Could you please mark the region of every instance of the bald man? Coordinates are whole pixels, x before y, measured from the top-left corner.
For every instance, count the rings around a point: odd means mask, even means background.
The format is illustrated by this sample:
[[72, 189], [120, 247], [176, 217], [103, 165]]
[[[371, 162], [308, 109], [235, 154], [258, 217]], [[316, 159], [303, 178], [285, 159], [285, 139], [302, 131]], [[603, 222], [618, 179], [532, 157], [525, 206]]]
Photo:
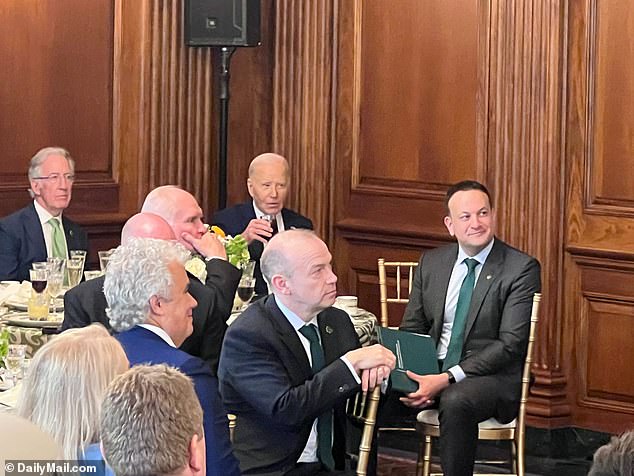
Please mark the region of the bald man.
[[273, 294], [252, 304], [228, 329], [222, 349], [219, 371], [220, 390], [226, 409], [238, 417], [234, 437], [234, 452], [239, 461], [243, 474], [298, 475], [329, 474], [333, 469], [343, 470], [345, 447], [345, 400], [362, 388], [366, 390], [386, 378], [395, 364], [395, 356], [387, 349], [377, 344], [361, 348], [353, 325], [345, 312], [332, 307], [335, 300], [337, 278], [331, 267], [331, 255], [326, 245], [313, 232], [306, 230], [290, 230], [273, 237], [262, 254], [262, 270], [271, 286]]
[[247, 187], [252, 200], [217, 212], [211, 219], [211, 223], [220, 227], [228, 234], [233, 236], [240, 234], [248, 241], [251, 258], [256, 261], [255, 275], [256, 281], [255, 292], [259, 295], [268, 294], [267, 286], [262, 275], [259, 262], [264, 246], [273, 235], [279, 231], [291, 229], [314, 229], [311, 220], [283, 206], [287, 197], [289, 185], [289, 166], [287, 161], [283, 156], [272, 153], [266, 153], [253, 158], [249, 168], [249, 176], [247, 180]]
[[[230, 313], [235, 293], [240, 277], [240, 271], [222, 258], [216, 258], [207, 262], [207, 278], [204, 284], [189, 274], [190, 283], [189, 292], [198, 303], [193, 312], [193, 331], [180, 348], [191, 355], [197, 356], [209, 363], [213, 374], [216, 374], [221, 346], [226, 328], [226, 321]], [[107, 305], [103, 291], [104, 276], [83, 283], [68, 291], [64, 297], [65, 312], [61, 330], [76, 327], [83, 327], [93, 322], [100, 322], [110, 330], [110, 323], [105, 311]], [[209, 253], [221, 251], [216, 247], [217, 239], [207, 233], [207, 237], [200, 236], [195, 230], [184, 231], [172, 215], [174, 227], [158, 214], [143, 212], [132, 216], [124, 225], [121, 236], [123, 245], [132, 238], [153, 238], [167, 240], [176, 240], [176, 229], [180, 233], [187, 233], [187, 237], [197, 248]], [[176, 192], [178, 209], [186, 198], [183, 194]], [[171, 197], [172, 192], [168, 192], [166, 196]], [[190, 251], [195, 246], [190, 244]], [[163, 190], [157, 194], [162, 196]]]

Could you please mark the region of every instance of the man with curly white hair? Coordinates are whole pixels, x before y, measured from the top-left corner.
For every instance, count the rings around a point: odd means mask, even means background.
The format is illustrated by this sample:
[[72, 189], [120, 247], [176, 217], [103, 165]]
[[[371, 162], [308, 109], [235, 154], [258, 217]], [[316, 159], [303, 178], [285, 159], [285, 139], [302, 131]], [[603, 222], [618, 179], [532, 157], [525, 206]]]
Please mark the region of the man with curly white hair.
[[167, 364], [177, 368], [192, 379], [202, 408], [206, 446], [207, 475], [240, 475], [238, 463], [233, 454], [229, 438], [227, 417], [218, 395], [218, 382], [205, 362], [176, 348], [192, 333], [192, 311], [198, 303], [188, 292], [190, 283], [184, 265], [190, 254], [182, 245], [167, 241], [148, 238], [130, 239], [113, 253], [105, 277], [104, 292], [108, 305], [107, 312], [112, 328], [120, 333], [116, 336], [122, 345], [131, 364]]

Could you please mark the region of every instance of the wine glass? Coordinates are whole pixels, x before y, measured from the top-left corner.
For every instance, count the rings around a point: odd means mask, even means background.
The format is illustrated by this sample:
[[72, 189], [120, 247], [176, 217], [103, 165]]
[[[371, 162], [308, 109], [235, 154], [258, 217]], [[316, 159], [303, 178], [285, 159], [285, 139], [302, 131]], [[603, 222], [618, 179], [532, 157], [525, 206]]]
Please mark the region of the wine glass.
[[10, 344], [8, 347], [7, 353], [3, 360], [6, 368], [10, 374], [15, 384], [21, 372], [24, 361], [26, 354], [26, 345], [22, 344]]
[[70, 250], [69, 253], [70, 258], [77, 258], [81, 259], [82, 265], [82, 269], [80, 275], [83, 274], [83, 271], [85, 267], [86, 255], [87, 254], [85, 250]]
[[105, 273], [108, 264], [110, 259], [110, 257], [113, 252], [113, 250], [105, 250], [101, 251], [98, 251], [99, 260], [101, 272]]
[[78, 285], [81, 280], [83, 271], [84, 263], [83, 258], [75, 257], [67, 260], [66, 267], [68, 279], [68, 285], [70, 289]]
[[55, 300], [61, 295], [64, 282], [66, 260], [59, 258], [50, 257], [48, 260], [49, 267], [48, 268], [48, 284], [47, 288], [50, 298], [50, 305], [54, 314], [56, 310]]
[[240, 281], [238, 286], [237, 293], [239, 298], [243, 304], [241, 310], [245, 309], [254, 295], [255, 279], [251, 277], [243, 277]]
[[46, 269], [31, 269], [29, 271], [31, 282], [31, 295], [28, 304], [28, 314], [30, 319], [35, 320], [46, 320], [48, 317], [48, 313], [49, 309], [47, 296], [44, 292], [47, 286], [48, 272]]

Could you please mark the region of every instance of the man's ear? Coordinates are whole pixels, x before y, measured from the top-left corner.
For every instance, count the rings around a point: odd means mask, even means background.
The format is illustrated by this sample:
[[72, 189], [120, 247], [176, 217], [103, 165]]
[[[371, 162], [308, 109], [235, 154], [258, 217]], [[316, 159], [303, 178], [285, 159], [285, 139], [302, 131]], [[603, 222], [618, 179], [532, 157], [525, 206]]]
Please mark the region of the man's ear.
[[282, 294], [289, 294], [290, 292], [287, 279], [282, 275], [277, 274], [273, 276], [271, 284], [273, 288]]
[[161, 298], [155, 295], [152, 295], [149, 301], [150, 307], [150, 309], [153, 314], [160, 315], [163, 313], [163, 309]]
[[444, 224], [446, 227], [450, 235], [451, 235], [453, 238], [454, 234], [452, 219], [449, 217], [451, 216], [445, 216], [444, 220]]
[[188, 446], [188, 463], [191, 475], [204, 475], [206, 471], [206, 464], [205, 441], [204, 437], [194, 434], [192, 437]]
[[40, 194], [40, 182], [39, 184], [37, 180], [31, 180], [30, 182], [30, 186], [31, 190], [35, 196], [39, 196]]
[[247, 188], [249, 193], [252, 198], [253, 196], [253, 190], [252, 192], [253, 186], [253, 182], [251, 178], [248, 178], [247, 181]]

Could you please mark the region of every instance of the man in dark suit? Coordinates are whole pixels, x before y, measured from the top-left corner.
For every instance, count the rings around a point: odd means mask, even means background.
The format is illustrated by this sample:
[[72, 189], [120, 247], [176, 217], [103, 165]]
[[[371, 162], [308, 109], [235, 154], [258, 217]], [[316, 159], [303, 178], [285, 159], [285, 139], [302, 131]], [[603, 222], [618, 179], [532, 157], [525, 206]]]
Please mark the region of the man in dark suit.
[[335, 469], [343, 469], [345, 416], [343, 407], [346, 399], [361, 388], [366, 389], [385, 379], [395, 364], [395, 356], [381, 345], [359, 348], [358, 338], [348, 316], [341, 311], [331, 307], [336, 297], [336, 277], [331, 270], [331, 256], [325, 244], [312, 232], [304, 230], [289, 230], [281, 233], [271, 239], [262, 256], [262, 270], [271, 287], [273, 294], [251, 305], [228, 329], [221, 355], [219, 373], [221, 395], [228, 410], [237, 416], [234, 438], [234, 446], [243, 474], [290, 475], [326, 474]]
[[281, 155], [270, 153], [260, 155], [253, 159], [250, 165], [247, 186], [252, 201], [221, 210], [213, 215], [211, 223], [220, 227], [226, 234], [234, 236], [240, 234], [247, 240], [251, 257], [256, 263], [254, 275], [256, 280], [255, 293], [259, 295], [268, 294], [268, 290], [260, 269], [260, 259], [264, 246], [271, 237], [279, 231], [296, 228], [313, 229], [311, 220], [295, 212], [284, 207], [289, 185], [289, 166], [287, 160]]
[[28, 174], [30, 182], [30, 192], [34, 200], [30, 205], [0, 220], [0, 280], [30, 280], [29, 271], [33, 262], [46, 261], [48, 257], [67, 258], [70, 250], [88, 250], [88, 241], [86, 233], [76, 224], [62, 214], [70, 203], [74, 178], [74, 162], [68, 151], [62, 148], [50, 147], [39, 150], [31, 159]]
[[[240, 271], [225, 260], [218, 258], [205, 262], [206, 276], [204, 283], [194, 276], [189, 274], [190, 282], [189, 292], [198, 303], [193, 313], [193, 333], [188, 337], [180, 348], [186, 352], [208, 362], [214, 375], [216, 374], [222, 341], [226, 330], [226, 321], [230, 314], [234, 296], [240, 277]], [[93, 322], [100, 322], [110, 330], [110, 326], [106, 311], [107, 304], [103, 291], [104, 276], [82, 283], [68, 291], [64, 297], [65, 312], [61, 330], [86, 326]], [[123, 227], [121, 238], [123, 245], [132, 238], [152, 238], [168, 240], [175, 240], [175, 235], [169, 224], [160, 216], [150, 213], [140, 213], [130, 218]], [[204, 237], [212, 244], [202, 243], [198, 244], [199, 248], [209, 255], [219, 252], [214, 244], [217, 240], [214, 236]]]
[[234, 476], [240, 474], [238, 463], [233, 455], [229, 439], [228, 420], [218, 393], [218, 383], [205, 362], [177, 349], [192, 332], [192, 311], [197, 303], [188, 291], [190, 281], [183, 266], [190, 255], [182, 245], [167, 241], [141, 237], [119, 247], [113, 254], [106, 272], [104, 291], [108, 305], [108, 315], [112, 328], [119, 332], [116, 336], [122, 345], [131, 365], [146, 364], [165, 364], [175, 367], [191, 378], [202, 408], [208, 476]]
[[449, 476], [472, 475], [479, 423], [493, 416], [502, 422], [508, 422], [516, 416], [519, 406], [522, 367], [527, 350], [533, 294], [540, 291], [540, 266], [538, 261], [495, 238], [495, 217], [489, 192], [482, 184], [474, 181], [463, 181], [451, 187], [446, 196], [447, 213], [445, 225], [458, 242], [425, 253], [421, 258], [414, 280], [409, 302], [400, 329], [431, 335], [436, 342], [442, 374], [421, 376], [408, 372], [409, 376], [418, 382], [419, 390], [400, 399], [407, 405], [418, 410], [438, 403], [440, 427], [440, 455], [444, 473]]

